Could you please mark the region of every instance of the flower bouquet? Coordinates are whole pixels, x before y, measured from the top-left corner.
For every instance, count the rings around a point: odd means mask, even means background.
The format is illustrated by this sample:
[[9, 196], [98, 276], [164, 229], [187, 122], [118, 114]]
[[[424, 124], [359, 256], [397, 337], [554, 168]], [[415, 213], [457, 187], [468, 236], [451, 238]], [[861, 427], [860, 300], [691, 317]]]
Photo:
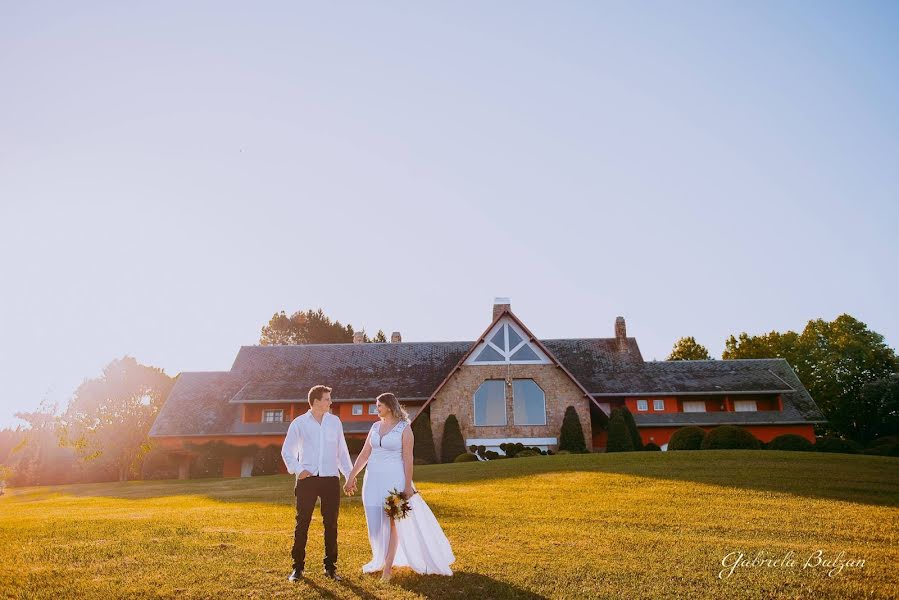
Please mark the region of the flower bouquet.
[[392, 519], [404, 519], [412, 509], [408, 500], [404, 497], [402, 492], [398, 491], [397, 489], [393, 489], [388, 495], [385, 500], [384, 509], [387, 515]]

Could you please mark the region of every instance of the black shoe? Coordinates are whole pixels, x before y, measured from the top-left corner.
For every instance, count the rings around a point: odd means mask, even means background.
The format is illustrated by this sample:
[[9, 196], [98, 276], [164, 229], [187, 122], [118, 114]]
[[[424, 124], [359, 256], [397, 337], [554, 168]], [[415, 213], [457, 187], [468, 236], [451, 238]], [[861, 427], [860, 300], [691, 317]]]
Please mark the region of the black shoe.
[[324, 575], [328, 578], [338, 582], [343, 580], [343, 578], [336, 573], [336, 570], [327, 570], [327, 568], [324, 572]]
[[288, 581], [293, 582], [301, 581], [304, 577], [304, 569], [298, 569], [294, 568], [292, 572], [288, 577]]

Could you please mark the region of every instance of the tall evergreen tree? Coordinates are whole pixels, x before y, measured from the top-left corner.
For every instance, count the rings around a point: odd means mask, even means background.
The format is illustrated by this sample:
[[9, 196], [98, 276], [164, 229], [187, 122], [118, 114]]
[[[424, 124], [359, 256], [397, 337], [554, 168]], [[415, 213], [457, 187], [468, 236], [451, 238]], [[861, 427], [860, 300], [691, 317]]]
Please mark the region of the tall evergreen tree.
[[413, 455], [415, 459], [419, 459], [429, 464], [437, 463], [437, 460], [430, 418], [430, 408], [428, 407], [420, 414], [416, 418], [412, 425], [412, 429], [414, 437]]
[[609, 423], [608, 430], [607, 452], [625, 452], [634, 450], [633, 442], [622, 408], [618, 407], [612, 410]]
[[564, 414], [560, 433], [559, 448], [557, 449], [577, 453], [587, 452], [587, 446], [584, 437], [582, 426], [577, 412], [573, 406], [568, 406]]
[[467, 451], [457, 418], [454, 414], [448, 416], [444, 425], [441, 448], [441, 462], [446, 463], [452, 463], [458, 455], [468, 452]]
[[629, 435], [631, 436], [633, 448], [635, 450], [643, 450], [643, 443], [634, 419], [633, 415], [627, 407], [623, 406], [621, 409], [626, 424], [628, 428]]

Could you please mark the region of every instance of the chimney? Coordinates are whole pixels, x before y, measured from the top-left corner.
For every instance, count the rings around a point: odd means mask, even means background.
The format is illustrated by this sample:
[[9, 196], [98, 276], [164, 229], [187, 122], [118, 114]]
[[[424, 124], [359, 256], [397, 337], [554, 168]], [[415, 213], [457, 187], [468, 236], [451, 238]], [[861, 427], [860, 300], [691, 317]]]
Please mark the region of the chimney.
[[396, 331], [391, 333], [391, 343], [398, 343], [402, 342], [402, 339], [400, 331]]
[[493, 321], [505, 310], [511, 310], [510, 298], [506, 297], [498, 297], [494, 299], [493, 312]]
[[616, 318], [615, 325], [615, 337], [617, 341], [618, 351], [621, 352], [627, 352], [627, 339], [625, 319], [620, 316]]
[[353, 343], [355, 344], [359, 344], [364, 343], [364, 332], [360, 331], [356, 331], [353, 335]]

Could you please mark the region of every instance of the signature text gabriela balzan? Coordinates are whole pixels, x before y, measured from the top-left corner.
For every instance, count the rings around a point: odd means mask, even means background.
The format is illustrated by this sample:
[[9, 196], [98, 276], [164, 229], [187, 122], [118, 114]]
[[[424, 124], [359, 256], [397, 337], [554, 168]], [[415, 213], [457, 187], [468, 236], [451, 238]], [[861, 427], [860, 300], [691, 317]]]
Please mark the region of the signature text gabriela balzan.
[[833, 577], [841, 573], [845, 569], [855, 569], [864, 568], [865, 560], [860, 558], [848, 557], [844, 551], [833, 554], [829, 554], [822, 550], [817, 549], [807, 555], [801, 556], [791, 550], [779, 555], [763, 551], [758, 551], [752, 556], [739, 551], [730, 552], [722, 558], [721, 564], [724, 568], [718, 574], [718, 578], [727, 579], [734, 575], [738, 570], [760, 568], [765, 568], [786, 570], [803, 569], [821, 569], [826, 570], [828, 576]]

